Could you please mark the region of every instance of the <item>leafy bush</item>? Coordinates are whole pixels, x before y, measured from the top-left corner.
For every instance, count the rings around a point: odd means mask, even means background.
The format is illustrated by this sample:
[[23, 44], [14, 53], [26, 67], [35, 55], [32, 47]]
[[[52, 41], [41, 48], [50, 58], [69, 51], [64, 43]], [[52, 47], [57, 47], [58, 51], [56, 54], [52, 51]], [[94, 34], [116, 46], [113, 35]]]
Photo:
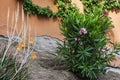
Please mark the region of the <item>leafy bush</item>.
[[66, 64], [69, 70], [73, 72], [84, 80], [89, 79], [87, 80], [97, 78], [97, 76], [105, 71], [105, 67], [106, 67], [108, 62], [112, 60], [114, 57], [114, 55], [113, 54], [109, 54], [110, 52], [108, 48], [106, 46], [109, 42], [109, 38], [106, 37], [106, 34], [109, 28], [113, 27], [112, 26], [110, 19], [108, 17], [104, 17], [102, 14], [102, 10], [96, 9], [94, 9], [93, 12], [95, 14], [84, 14], [76, 12], [71, 12], [67, 15], [69, 16], [65, 16], [62, 21], [61, 28], [62, 34], [63, 34], [65, 38], [64, 40], [64, 44], [63, 45], [59, 45], [58, 50], [59, 53], [63, 56], [67, 63], [68, 64]]

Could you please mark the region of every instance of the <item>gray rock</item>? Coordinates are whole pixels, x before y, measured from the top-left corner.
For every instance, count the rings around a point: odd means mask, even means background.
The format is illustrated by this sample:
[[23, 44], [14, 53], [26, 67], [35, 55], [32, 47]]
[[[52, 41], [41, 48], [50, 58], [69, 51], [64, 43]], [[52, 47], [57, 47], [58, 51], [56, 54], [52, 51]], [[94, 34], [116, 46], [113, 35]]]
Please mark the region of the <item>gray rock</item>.
[[53, 54], [57, 54], [56, 53], [57, 48], [55, 48], [59, 45], [57, 43], [63, 44], [61, 43], [63, 42], [55, 38], [46, 36], [41, 36], [39, 37], [35, 37], [35, 41], [34, 48], [37, 52], [37, 59], [35, 60], [31, 60], [30, 63], [31, 67], [29, 68], [30, 78], [29, 80], [79, 80], [74, 74], [68, 71], [65, 67], [65, 62], [60, 59], [61, 58], [55, 58], [57, 57]]
[[9, 39], [3, 35], [0, 35], [0, 40], [4, 40], [7, 41]]
[[108, 67], [105, 74], [100, 76], [99, 79], [100, 80], [120, 80], [120, 68], [118, 68]]
[[75, 75], [67, 70], [64, 65], [66, 63], [63, 61], [59, 60], [55, 58], [55, 56], [50, 53], [43, 51], [44, 52], [39, 52], [37, 55], [37, 59], [33, 61], [31, 59], [30, 63], [31, 67], [29, 68], [30, 78], [29, 80], [79, 80]]
[[61, 44], [62, 44], [62, 40], [61, 42], [59, 39], [47, 36], [38, 36], [34, 38], [35, 42], [33, 47], [35, 48], [33, 49], [39, 52], [46, 51], [50, 53], [56, 53], [57, 48], [56, 50], [57, 46], [58, 48], [58, 43]]
[[[0, 35], [0, 54], [3, 54], [8, 45], [8, 38]], [[11, 44], [8, 50], [6, 55], [8, 56], [12, 56], [13, 53], [15, 53], [15, 49], [14, 44]]]
[[3, 40], [5, 39], [0, 39], [0, 53], [2, 53], [2, 52], [5, 48], [7, 45], [7, 41]]

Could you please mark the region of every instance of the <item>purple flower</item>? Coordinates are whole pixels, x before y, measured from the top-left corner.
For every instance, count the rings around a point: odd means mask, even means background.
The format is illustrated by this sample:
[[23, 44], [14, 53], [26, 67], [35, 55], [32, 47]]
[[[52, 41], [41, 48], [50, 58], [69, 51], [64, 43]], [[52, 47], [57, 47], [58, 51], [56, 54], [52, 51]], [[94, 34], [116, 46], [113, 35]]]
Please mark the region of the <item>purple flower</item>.
[[79, 38], [74, 38], [75, 41], [79, 41], [81, 39]]
[[104, 48], [99, 48], [98, 50], [102, 52], [105, 52], [107, 50]]
[[87, 30], [85, 28], [81, 28], [79, 32], [80, 35], [85, 34], [87, 34]]
[[107, 51], [103, 48], [100, 50], [103, 52]]

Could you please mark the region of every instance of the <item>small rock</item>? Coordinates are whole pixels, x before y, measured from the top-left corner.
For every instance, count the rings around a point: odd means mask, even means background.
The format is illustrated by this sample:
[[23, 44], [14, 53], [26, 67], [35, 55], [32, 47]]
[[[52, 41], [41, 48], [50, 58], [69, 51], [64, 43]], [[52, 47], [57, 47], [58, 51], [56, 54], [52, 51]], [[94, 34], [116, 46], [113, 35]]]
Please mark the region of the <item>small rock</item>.
[[99, 77], [99, 80], [120, 80], [120, 69], [118, 68], [116, 68], [108, 67], [105, 74]]

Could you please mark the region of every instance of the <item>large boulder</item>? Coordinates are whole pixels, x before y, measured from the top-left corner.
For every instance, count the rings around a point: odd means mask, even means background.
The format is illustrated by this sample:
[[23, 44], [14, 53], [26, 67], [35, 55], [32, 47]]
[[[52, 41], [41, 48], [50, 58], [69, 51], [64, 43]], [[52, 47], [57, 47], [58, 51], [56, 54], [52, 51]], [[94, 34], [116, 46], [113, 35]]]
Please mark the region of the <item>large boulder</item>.
[[55, 38], [46, 36], [41, 36], [39, 37], [35, 37], [35, 43], [34, 48], [37, 53], [37, 59], [35, 60], [31, 60], [30, 63], [31, 67], [29, 68], [30, 74], [30, 80], [79, 80], [75, 75], [67, 70], [64, 65], [65, 65], [65, 62], [55, 56], [58, 54], [56, 52], [58, 44], [58, 43], [61, 44], [62, 44], [62, 41], [59, 40]]
[[31, 60], [30, 63], [31, 67], [29, 67], [30, 79], [31, 80], [79, 80], [75, 75], [67, 70], [64, 65], [65, 62], [57, 59], [56, 60], [55, 56], [48, 52], [44, 51], [43, 52], [39, 52], [37, 55], [37, 59], [35, 60]]

